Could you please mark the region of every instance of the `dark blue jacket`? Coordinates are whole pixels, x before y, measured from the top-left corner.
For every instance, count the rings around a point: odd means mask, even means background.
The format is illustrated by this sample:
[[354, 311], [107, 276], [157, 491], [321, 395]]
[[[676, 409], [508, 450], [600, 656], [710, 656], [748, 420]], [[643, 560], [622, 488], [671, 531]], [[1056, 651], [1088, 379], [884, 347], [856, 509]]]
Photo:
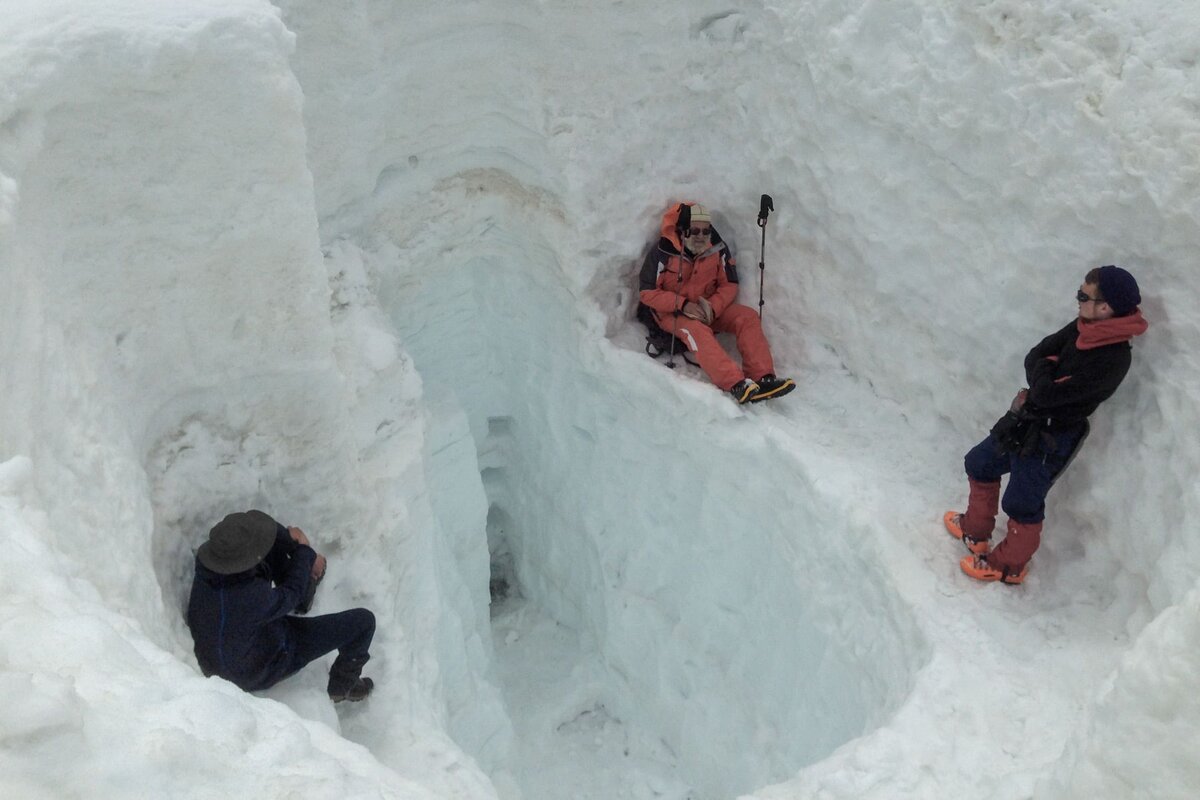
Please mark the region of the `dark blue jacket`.
[[188, 606], [187, 621], [192, 633], [196, 657], [205, 675], [218, 675], [249, 691], [267, 688], [288, 675], [295, 648], [294, 636], [284, 618], [304, 600], [316, 554], [311, 547], [296, 544], [283, 526], [278, 526], [275, 543], [265, 559], [251, 570], [230, 575], [215, 573], [196, 561], [194, 580]]

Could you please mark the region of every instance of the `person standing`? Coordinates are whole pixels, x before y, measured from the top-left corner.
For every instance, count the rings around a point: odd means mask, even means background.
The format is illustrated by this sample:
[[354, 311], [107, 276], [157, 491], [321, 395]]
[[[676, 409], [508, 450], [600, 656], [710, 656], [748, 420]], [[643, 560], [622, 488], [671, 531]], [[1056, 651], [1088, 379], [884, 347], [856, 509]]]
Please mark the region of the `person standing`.
[[[1062, 329], [1046, 337], [1027, 354], [1024, 364], [1028, 387], [1019, 391], [1007, 412], [985, 439], [967, 453], [964, 460], [969, 492], [966, 512], [947, 511], [942, 519], [948, 532], [965, 544], [970, 553], [959, 561], [962, 571], [976, 580], [1022, 584], [1041, 539], [1047, 493], [1062, 470], [1068, 465], [1088, 431], [1088, 417], [1117, 389], [1129, 370], [1132, 358], [1130, 340], [1146, 331], [1149, 325], [1139, 310], [1141, 299], [1138, 283], [1126, 269], [1111, 265], [1089, 270], [1076, 295], [1079, 315]], [[991, 540], [999, 508], [1001, 479], [1006, 472], [1010, 475], [1002, 506], [1008, 517], [1005, 537], [993, 550]]]

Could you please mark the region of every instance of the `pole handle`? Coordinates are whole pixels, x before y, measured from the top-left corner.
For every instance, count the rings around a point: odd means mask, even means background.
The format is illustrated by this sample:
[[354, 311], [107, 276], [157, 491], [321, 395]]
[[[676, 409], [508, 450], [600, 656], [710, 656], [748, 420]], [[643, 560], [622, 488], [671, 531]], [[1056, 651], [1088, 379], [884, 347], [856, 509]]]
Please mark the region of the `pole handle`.
[[760, 200], [760, 206], [757, 223], [759, 227], [765, 228], [767, 221], [770, 212], [774, 210], [773, 201], [771, 197], [766, 194], [762, 194]]

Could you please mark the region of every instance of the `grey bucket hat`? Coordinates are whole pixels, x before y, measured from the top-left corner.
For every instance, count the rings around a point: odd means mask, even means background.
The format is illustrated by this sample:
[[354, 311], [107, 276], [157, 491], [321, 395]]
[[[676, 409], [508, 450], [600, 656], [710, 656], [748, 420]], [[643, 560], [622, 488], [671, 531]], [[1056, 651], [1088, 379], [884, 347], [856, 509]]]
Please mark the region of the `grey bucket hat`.
[[277, 522], [271, 517], [258, 509], [244, 512], [231, 513], [210, 530], [208, 541], [198, 548], [197, 557], [204, 566], [218, 574], [234, 574], [248, 570], [256, 565], [270, 552], [276, 538]]

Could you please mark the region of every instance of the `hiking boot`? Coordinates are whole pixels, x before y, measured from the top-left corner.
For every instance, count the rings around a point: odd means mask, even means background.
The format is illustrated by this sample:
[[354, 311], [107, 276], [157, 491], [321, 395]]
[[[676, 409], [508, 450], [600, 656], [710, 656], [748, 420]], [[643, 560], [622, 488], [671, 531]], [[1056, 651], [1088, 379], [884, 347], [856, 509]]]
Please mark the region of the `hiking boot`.
[[329, 696], [334, 703], [345, 701], [357, 702], [363, 700], [370, 694], [373, 689], [373, 681], [369, 678], [358, 678], [351, 684], [344, 689], [339, 688], [336, 692], [332, 688], [328, 690]]
[[1027, 574], [1029, 566], [1028, 562], [1018, 570], [1007, 567], [996, 567], [989, 564], [985, 555], [969, 555], [962, 558], [960, 562], [960, 567], [965, 574], [977, 580], [987, 582], [997, 581], [1015, 585], [1023, 582]]
[[759, 384], [749, 378], [745, 378], [734, 385], [730, 391], [736, 402], [740, 404], [744, 404], [752, 400], [760, 390]]
[[979, 555], [986, 555], [990, 549], [990, 539], [978, 539], [965, 535], [962, 530], [962, 521], [965, 515], [959, 512], [946, 511], [943, 519], [945, 527], [950, 534], [961, 541], [972, 554]]
[[786, 378], [778, 378], [773, 373], [768, 373], [758, 380], [759, 390], [750, 398], [750, 402], [759, 402], [764, 400], [783, 396], [793, 391], [796, 385], [792, 379]]
[[369, 656], [353, 658], [347, 658], [339, 654], [331, 666], [327, 688], [328, 695], [336, 703], [344, 700], [359, 701], [367, 697], [373, 689], [373, 681], [368, 678], [360, 678], [361, 672]]

